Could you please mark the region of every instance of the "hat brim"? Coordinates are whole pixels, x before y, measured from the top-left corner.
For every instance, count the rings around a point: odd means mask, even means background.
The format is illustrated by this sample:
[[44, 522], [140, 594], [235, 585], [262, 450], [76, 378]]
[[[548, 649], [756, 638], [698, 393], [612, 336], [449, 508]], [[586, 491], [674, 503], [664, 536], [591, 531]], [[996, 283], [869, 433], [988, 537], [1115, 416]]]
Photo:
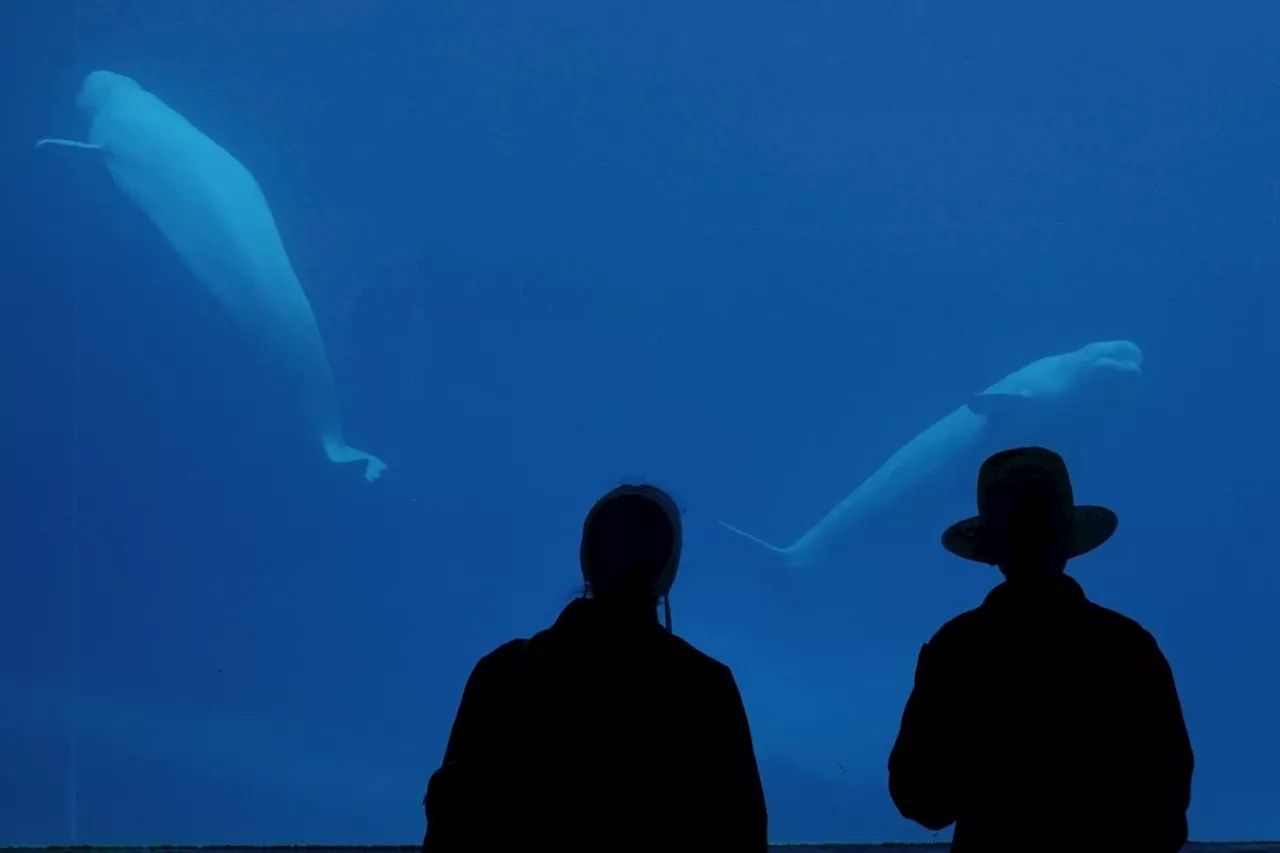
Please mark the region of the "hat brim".
[[[1118, 526], [1118, 516], [1111, 510], [1102, 506], [1078, 505], [1074, 508], [1071, 542], [1067, 559], [1073, 559], [1094, 550], [1112, 537]], [[972, 517], [952, 524], [942, 535], [942, 546], [951, 553], [964, 559], [994, 566], [995, 562], [984, 542], [983, 527], [980, 517]]]

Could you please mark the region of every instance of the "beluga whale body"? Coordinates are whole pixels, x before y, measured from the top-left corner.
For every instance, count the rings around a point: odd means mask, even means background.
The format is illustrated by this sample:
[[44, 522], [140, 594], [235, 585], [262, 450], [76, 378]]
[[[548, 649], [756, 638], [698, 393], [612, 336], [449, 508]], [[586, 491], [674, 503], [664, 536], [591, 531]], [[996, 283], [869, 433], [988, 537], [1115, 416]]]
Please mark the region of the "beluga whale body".
[[845, 555], [856, 540], [874, 533], [875, 528], [898, 513], [913, 511], [913, 505], [945, 486], [962, 483], [971, 489], [981, 461], [998, 450], [1023, 444], [1048, 443], [1045, 435], [1084, 430], [1091, 426], [1090, 417], [1105, 412], [1132, 388], [1141, 373], [1142, 352], [1133, 342], [1118, 340], [1092, 343], [1074, 351], [1041, 358], [1013, 372], [965, 402], [895, 452], [859, 486], [790, 546], [778, 547], [723, 521], [719, 524], [759, 546], [787, 569], [805, 569]]
[[101, 69], [87, 74], [75, 103], [90, 119], [89, 142], [42, 138], [35, 145], [58, 145], [100, 152], [114, 182], [153, 222], [199, 282], [264, 350], [300, 393], [309, 425], [330, 461], [337, 463], [365, 462], [365, 479], [376, 480], [387, 467], [378, 457], [348, 445], [343, 434], [331, 370], [311, 305], [292, 267], [264, 195], [250, 171], [177, 112], [128, 77]]

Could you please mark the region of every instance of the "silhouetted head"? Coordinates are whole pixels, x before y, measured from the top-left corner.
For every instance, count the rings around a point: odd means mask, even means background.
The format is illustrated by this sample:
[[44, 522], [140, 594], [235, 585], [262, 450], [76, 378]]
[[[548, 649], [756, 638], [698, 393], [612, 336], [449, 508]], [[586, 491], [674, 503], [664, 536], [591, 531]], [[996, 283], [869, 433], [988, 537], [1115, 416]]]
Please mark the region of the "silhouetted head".
[[110, 71], [98, 70], [89, 73], [84, 79], [75, 104], [82, 110], [91, 114], [95, 113], [112, 97], [121, 92], [141, 89], [140, 85], [133, 79]]
[[678, 507], [669, 495], [657, 487], [646, 485], [623, 485], [609, 492], [595, 504], [584, 522], [580, 554], [583, 576], [592, 597], [601, 601], [622, 606], [649, 607], [651, 612], [658, 599], [667, 595], [674, 580], [682, 548], [682, 529]]
[[1058, 454], [1044, 448], [1030, 447], [1007, 450], [994, 454], [983, 463], [979, 472], [977, 493], [978, 515], [950, 526], [942, 536], [944, 548], [966, 559], [998, 566], [1009, 580], [1033, 579], [1061, 573], [1067, 561], [1094, 549], [1110, 538], [1119, 523], [1114, 512], [1100, 506], [1076, 506], [1066, 464]]

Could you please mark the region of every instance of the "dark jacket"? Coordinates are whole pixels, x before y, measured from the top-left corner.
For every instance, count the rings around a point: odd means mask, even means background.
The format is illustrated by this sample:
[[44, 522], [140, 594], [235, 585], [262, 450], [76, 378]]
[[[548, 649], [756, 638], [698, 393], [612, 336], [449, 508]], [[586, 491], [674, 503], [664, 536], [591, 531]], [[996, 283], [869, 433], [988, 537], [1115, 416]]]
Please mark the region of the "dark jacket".
[[889, 762], [889, 792], [902, 815], [936, 831], [955, 823], [953, 851], [1057, 850], [1174, 853], [1186, 842], [1193, 756], [1171, 670], [1155, 639], [1136, 622], [1089, 601], [1077, 583], [1065, 575], [1039, 590], [1003, 583], [977, 608], [950, 621], [920, 651], [914, 684]]
[[651, 615], [621, 623], [592, 599], [571, 602], [552, 627], [525, 641], [510, 641], [479, 661], [466, 686], [441, 767], [431, 778], [425, 803], [428, 826], [423, 849], [429, 853], [515, 849], [642, 851], [766, 851], [766, 811], [748, 723], [738, 688], [729, 669], [663, 629]]

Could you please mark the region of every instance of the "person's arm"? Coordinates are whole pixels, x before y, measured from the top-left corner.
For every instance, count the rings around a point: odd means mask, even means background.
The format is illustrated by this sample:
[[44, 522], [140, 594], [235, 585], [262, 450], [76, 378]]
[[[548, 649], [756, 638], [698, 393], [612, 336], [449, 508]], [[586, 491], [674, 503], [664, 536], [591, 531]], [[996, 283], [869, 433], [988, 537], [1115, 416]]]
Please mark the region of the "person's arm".
[[949, 723], [952, 718], [945, 682], [946, 675], [936, 658], [937, 652], [929, 642], [922, 647], [918, 660], [913, 688], [904, 709], [899, 733], [888, 761], [890, 795], [902, 816], [934, 831], [942, 830], [957, 820], [959, 808], [959, 787], [957, 781], [960, 758], [953, 727]]
[[723, 733], [725, 737], [721, 769], [724, 788], [720, 807], [723, 811], [723, 843], [719, 849], [734, 853], [765, 853], [768, 846], [767, 809], [747, 715], [740, 691], [730, 670], [724, 667], [722, 689], [726, 705]]
[[441, 766], [431, 777], [424, 800], [427, 827], [423, 845], [424, 853], [474, 849], [483, 836], [486, 815], [491, 814], [499, 780], [494, 777], [501, 769], [501, 747], [508, 722], [503, 714], [505, 689], [522, 641], [512, 641], [479, 661], [468, 678], [450, 734]]
[[1174, 852], [1182, 848], [1188, 837], [1187, 810], [1190, 804], [1194, 757], [1171, 667], [1154, 639], [1148, 636], [1143, 673], [1136, 679], [1142, 698], [1143, 718], [1138, 720], [1140, 753], [1137, 757], [1141, 779], [1141, 807], [1144, 813], [1138, 818], [1146, 828], [1145, 835], [1154, 846], [1150, 849]]

